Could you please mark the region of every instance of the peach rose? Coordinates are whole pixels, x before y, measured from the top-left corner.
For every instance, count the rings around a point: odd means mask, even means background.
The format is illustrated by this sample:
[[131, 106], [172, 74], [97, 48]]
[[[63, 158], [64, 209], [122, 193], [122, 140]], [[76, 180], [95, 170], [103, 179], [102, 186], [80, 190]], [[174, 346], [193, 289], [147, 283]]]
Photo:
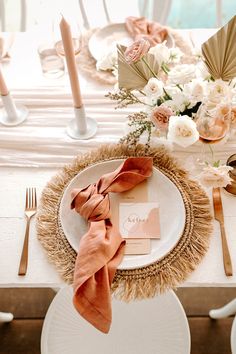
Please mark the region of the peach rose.
[[136, 41], [130, 46], [125, 50], [124, 56], [127, 63], [130, 64], [134, 63], [140, 60], [148, 51], [150, 47], [150, 43], [146, 40], [145, 39], [141, 39], [141, 40]]
[[156, 128], [162, 131], [166, 131], [168, 127], [169, 119], [173, 114], [172, 110], [168, 107], [164, 106], [159, 106], [152, 111], [151, 116], [151, 120], [154, 124]]

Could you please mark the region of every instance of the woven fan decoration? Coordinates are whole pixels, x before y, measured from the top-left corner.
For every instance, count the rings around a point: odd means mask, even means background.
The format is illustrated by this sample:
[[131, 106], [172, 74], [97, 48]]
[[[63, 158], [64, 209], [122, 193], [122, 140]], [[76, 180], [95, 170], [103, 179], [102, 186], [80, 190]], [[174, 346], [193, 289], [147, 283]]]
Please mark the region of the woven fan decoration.
[[152, 73], [158, 74], [159, 66], [153, 54], [147, 53], [142, 59], [135, 63], [129, 64], [125, 61], [124, 53], [127, 47], [118, 44], [118, 66], [119, 88], [124, 88], [128, 90], [141, 89], [145, 86], [150, 78], [155, 75]]
[[204, 61], [210, 73], [215, 80], [220, 78], [225, 81], [228, 81], [236, 77], [236, 15], [232, 19], [215, 34], [202, 44], [202, 52], [204, 59]]

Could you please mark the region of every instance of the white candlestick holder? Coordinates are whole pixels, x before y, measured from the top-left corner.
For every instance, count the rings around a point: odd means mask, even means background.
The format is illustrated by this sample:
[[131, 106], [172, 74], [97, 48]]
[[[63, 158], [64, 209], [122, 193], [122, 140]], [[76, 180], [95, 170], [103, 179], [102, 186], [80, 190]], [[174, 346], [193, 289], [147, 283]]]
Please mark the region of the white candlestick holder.
[[85, 111], [84, 106], [83, 106], [79, 108], [74, 108], [75, 117], [68, 125], [66, 130], [68, 135], [72, 138], [74, 139], [83, 140], [88, 139], [92, 137], [96, 134], [97, 130], [97, 122], [93, 118], [87, 117]]
[[9, 92], [7, 95], [3, 95], [1, 96], [3, 104], [4, 107], [0, 110], [0, 123], [7, 126], [15, 126], [20, 124], [27, 118], [28, 114], [28, 110], [25, 106], [21, 105], [16, 105], [13, 100]]

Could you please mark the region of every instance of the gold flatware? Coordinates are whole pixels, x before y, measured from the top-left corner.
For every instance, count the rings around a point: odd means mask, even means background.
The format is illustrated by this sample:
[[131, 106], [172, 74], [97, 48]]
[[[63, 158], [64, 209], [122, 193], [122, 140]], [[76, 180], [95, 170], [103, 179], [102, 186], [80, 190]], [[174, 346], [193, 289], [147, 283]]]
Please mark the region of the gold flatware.
[[37, 206], [36, 188], [27, 188], [26, 191], [25, 212], [25, 213], [27, 220], [25, 235], [23, 247], [21, 257], [18, 273], [18, 275], [25, 275], [27, 270], [28, 260], [28, 247], [29, 237], [30, 221], [32, 217], [36, 214]]
[[214, 212], [215, 218], [220, 224], [221, 236], [222, 244], [223, 258], [225, 273], [228, 276], [232, 276], [233, 274], [231, 259], [228, 247], [226, 235], [224, 225], [224, 219], [222, 203], [220, 191], [220, 188], [213, 188], [213, 193], [212, 191], [213, 198]]

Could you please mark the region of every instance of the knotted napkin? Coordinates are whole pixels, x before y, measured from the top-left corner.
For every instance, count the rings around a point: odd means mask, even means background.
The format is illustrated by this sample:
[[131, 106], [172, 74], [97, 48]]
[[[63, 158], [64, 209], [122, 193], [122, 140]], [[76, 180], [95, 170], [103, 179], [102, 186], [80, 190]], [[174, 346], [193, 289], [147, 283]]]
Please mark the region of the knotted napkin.
[[155, 46], [156, 44], [161, 43], [164, 41], [167, 36], [168, 32], [166, 28], [155, 22], [147, 21], [148, 20], [144, 17], [135, 17], [131, 16], [126, 18], [126, 23], [125, 21], [127, 31], [128, 31], [131, 36], [135, 41], [137, 40], [144, 39], [148, 40], [151, 46]]
[[125, 242], [120, 235], [119, 230], [114, 227], [110, 220], [110, 209], [109, 192], [113, 192], [118, 193], [129, 190], [150, 176], [152, 172], [152, 158], [146, 157], [134, 157], [126, 160], [113, 172], [103, 175], [98, 181], [82, 189], [74, 189], [72, 192], [72, 199], [71, 208], [74, 209], [89, 222], [89, 229], [85, 235], [81, 238], [75, 266], [74, 277], [74, 293], [73, 302], [76, 309], [85, 319], [102, 332], [107, 333], [110, 328], [112, 315], [111, 314], [111, 298], [110, 287], [117, 268], [123, 258]]

